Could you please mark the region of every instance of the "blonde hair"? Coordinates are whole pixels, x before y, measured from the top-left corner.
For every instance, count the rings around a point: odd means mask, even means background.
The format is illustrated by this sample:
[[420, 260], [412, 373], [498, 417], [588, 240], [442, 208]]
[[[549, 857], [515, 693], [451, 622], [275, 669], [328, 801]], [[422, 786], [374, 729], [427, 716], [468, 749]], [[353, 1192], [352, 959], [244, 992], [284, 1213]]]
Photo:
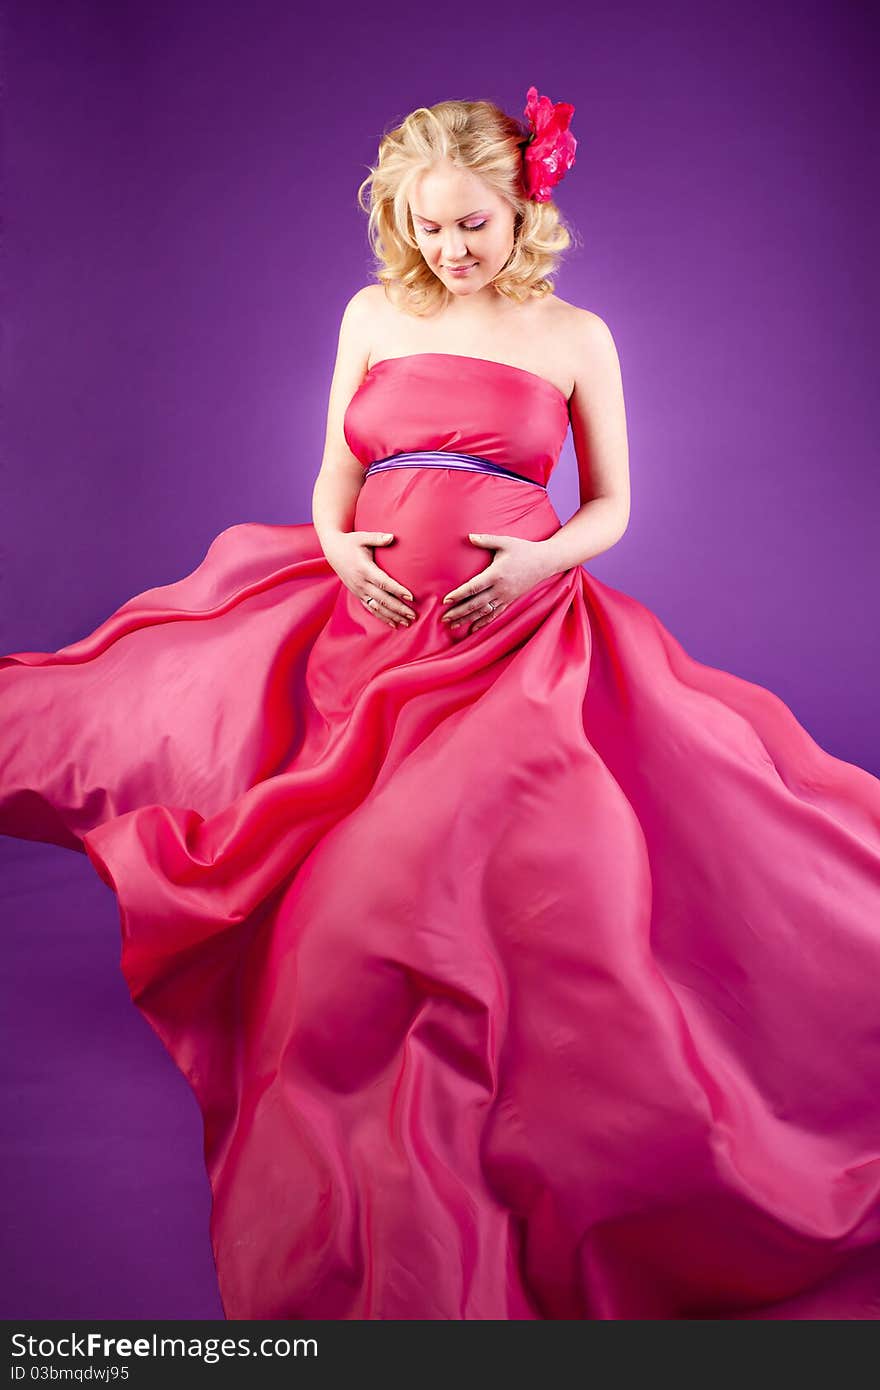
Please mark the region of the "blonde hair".
[[359, 186], [356, 201], [369, 216], [368, 237], [379, 266], [374, 272], [394, 306], [416, 315], [428, 315], [446, 304], [450, 293], [428, 267], [415, 240], [408, 200], [414, 181], [442, 158], [471, 171], [514, 207], [514, 247], [508, 260], [492, 282], [498, 292], [518, 302], [553, 291], [554, 283], [549, 274], [555, 271], [559, 256], [572, 242], [573, 236], [553, 201], [539, 203], [527, 197], [522, 184], [523, 146], [530, 130], [489, 101], [445, 100], [433, 106], [417, 108], [380, 139], [377, 164]]

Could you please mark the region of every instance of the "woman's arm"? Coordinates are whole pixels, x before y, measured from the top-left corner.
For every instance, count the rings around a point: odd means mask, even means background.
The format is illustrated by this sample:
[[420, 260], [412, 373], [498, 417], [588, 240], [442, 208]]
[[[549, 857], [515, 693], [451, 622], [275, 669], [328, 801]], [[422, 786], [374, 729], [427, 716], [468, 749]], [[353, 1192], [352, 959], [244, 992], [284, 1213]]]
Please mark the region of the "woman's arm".
[[392, 535], [354, 529], [358, 496], [364, 480], [364, 466], [350, 450], [344, 435], [344, 418], [347, 407], [367, 371], [377, 286], [367, 286], [355, 293], [346, 306], [340, 326], [337, 354], [330, 392], [324, 454], [312, 497], [313, 524], [326, 559], [349, 590], [366, 605], [376, 619], [393, 628], [411, 623], [417, 615], [410, 605], [412, 593], [375, 563], [374, 548], [394, 541]]
[[624, 398], [619, 360], [612, 334], [603, 320], [591, 311], [579, 310], [574, 321], [572, 351], [575, 385], [570, 401], [570, 416], [577, 461], [582, 505], [576, 514], [550, 538], [540, 543], [547, 559], [548, 576], [572, 568], [611, 548], [626, 531], [630, 512], [629, 460]]
[[338, 534], [352, 531], [358, 494], [363, 483], [364, 466], [352, 453], [344, 437], [343, 425], [345, 412], [366, 371], [369, 358], [370, 294], [373, 286], [366, 286], [355, 293], [346, 305], [340, 325], [336, 360], [330, 390], [324, 450], [321, 466], [313, 488], [312, 503], [313, 523], [323, 550]]

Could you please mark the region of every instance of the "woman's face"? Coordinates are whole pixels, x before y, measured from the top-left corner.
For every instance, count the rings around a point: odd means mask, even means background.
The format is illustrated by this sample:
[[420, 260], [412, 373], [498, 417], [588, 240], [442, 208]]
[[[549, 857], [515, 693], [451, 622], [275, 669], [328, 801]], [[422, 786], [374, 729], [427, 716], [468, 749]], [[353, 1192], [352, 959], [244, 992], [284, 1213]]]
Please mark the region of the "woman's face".
[[[494, 294], [491, 282], [508, 261], [514, 246], [514, 209], [475, 174], [443, 161], [417, 179], [408, 200], [417, 243], [428, 266], [454, 296], [462, 298], [473, 297], [481, 292]], [[470, 267], [461, 273], [456, 273], [456, 267]]]

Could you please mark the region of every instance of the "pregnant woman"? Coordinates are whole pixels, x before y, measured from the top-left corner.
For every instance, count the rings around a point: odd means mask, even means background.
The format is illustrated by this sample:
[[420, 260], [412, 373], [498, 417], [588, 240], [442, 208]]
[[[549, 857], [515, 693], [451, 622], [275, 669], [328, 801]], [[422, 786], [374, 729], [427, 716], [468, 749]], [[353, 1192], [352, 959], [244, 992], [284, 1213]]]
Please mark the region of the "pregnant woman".
[[[604, 321], [554, 295], [548, 274], [570, 239], [550, 194], [575, 160], [570, 107], [529, 90], [525, 126], [488, 102], [449, 101], [415, 111], [384, 137], [367, 185], [378, 281], [353, 295], [343, 317], [311, 524], [231, 526], [188, 577], [133, 597], [89, 635], [56, 653], [18, 652], [0, 659], [0, 831], [84, 851], [120, 903], [123, 972], [134, 1000], [192, 1086], [203, 1116], [214, 1259], [227, 1318], [424, 1319], [776, 1318], [805, 1295], [813, 1315], [869, 1317], [880, 1293], [880, 780], [822, 750], [771, 691], [692, 659], [649, 610], [582, 567], [622, 535], [630, 513], [626, 433], [618, 357]], [[584, 504], [563, 526], [545, 490], [571, 424]]]

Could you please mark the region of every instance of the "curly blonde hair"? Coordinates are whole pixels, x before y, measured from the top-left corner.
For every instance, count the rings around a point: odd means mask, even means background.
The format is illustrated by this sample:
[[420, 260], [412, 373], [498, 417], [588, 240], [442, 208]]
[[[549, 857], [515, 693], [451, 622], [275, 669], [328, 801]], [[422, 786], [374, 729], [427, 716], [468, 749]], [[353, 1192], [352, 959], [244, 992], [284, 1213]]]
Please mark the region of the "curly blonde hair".
[[552, 292], [558, 256], [572, 243], [573, 235], [553, 201], [540, 203], [526, 197], [522, 182], [523, 146], [531, 132], [490, 101], [445, 100], [433, 106], [417, 108], [380, 139], [377, 164], [358, 187], [357, 204], [369, 214], [368, 237], [379, 267], [373, 272], [394, 306], [416, 315], [427, 315], [441, 308], [449, 299], [449, 292], [428, 267], [415, 240], [408, 199], [414, 181], [443, 158], [476, 174], [514, 208], [514, 247], [508, 260], [492, 282], [497, 291], [517, 302]]

